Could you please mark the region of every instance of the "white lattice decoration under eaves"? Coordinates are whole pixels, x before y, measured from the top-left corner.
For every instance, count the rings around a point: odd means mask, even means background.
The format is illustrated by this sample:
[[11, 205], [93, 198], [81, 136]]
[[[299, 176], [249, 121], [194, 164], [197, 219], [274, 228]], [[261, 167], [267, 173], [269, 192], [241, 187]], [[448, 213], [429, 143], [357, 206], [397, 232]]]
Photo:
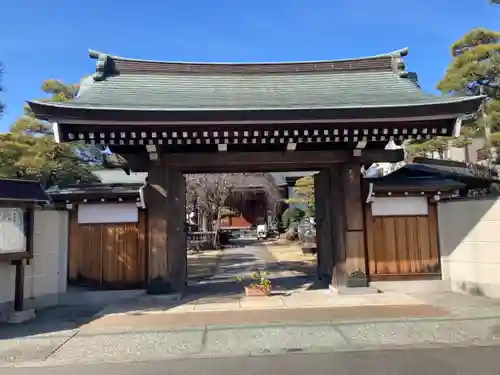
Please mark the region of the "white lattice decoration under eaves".
[[0, 207], [0, 253], [18, 252], [22, 252], [26, 250], [26, 240], [24, 230], [24, 211], [20, 208], [16, 208]]
[[445, 127], [409, 127], [386, 128], [382, 127], [370, 128], [338, 128], [332, 127], [327, 129], [284, 129], [262, 130], [221, 130], [199, 131], [121, 131], [87, 132], [69, 133], [64, 137], [70, 141], [78, 140], [90, 144], [115, 145], [195, 145], [226, 144], [230, 145], [247, 144], [275, 144], [298, 143], [349, 143], [361, 141], [424, 140], [437, 136], [451, 135], [449, 129]]

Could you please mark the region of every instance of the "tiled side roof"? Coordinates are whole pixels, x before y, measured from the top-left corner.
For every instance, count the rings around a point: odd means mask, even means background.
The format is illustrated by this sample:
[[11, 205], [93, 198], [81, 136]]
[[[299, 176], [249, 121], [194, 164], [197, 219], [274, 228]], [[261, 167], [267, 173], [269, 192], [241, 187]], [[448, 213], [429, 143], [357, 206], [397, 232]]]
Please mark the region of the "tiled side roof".
[[139, 197], [139, 190], [143, 184], [128, 183], [130, 184], [104, 184], [82, 185], [75, 185], [60, 189], [55, 188], [47, 191], [53, 201], [61, 201], [70, 200], [76, 197], [85, 197], [98, 199], [108, 197]]
[[0, 201], [8, 201], [41, 203], [50, 202], [50, 198], [46, 194], [39, 182], [33, 181], [10, 179], [0, 179]]
[[147, 175], [148, 174], [144, 172], [140, 173], [131, 172], [130, 174], [126, 174], [122, 169], [103, 169], [91, 172], [104, 184], [141, 184], [145, 182]]

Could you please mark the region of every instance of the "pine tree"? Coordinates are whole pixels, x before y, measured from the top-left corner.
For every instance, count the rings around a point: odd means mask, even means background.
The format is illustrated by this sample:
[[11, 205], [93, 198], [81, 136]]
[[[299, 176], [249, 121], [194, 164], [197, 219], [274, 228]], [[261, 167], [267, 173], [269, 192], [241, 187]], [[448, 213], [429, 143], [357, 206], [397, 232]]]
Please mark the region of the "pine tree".
[[306, 216], [314, 216], [315, 210], [314, 178], [313, 176], [306, 176], [296, 180], [291, 197], [284, 202], [291, 205], [305, 205], [306, 209]]
[[452, 59], [442, 80], [438, 83], [437, 88], [444, 93], [467, 95], [478, 95], [482, 94], [487, 96], [487, 100], [481, 115], [473, 122], [464, 128], [464, 132], [468, 131], [475, 136], [485, 136], [487, 149], [492, 144], [497, 144], [500, 140], [500, 32], [479, 28], [471, 31], [465, 35], [459, 40], [452, 44], [450, 51]]
[[[23, 115], [18, 118], [12, 125], [8, 133], [0, 135], [0, 177], [13, 178], [22, 178], [40, 181], [45, 186], [55, 183], [61, 186], [79, 182], [93, 182], [98, 179], [91, 173], [97, 166], [94, 156], [85, 145], [77, 143], [55, 143], [51, 125], [45, 122], [37, 120], [29, 108], [25, 106]], [[67, 101], [75, 97], [78, 89], [78, 85], [67, 85], [56, 80], [46, 80], [42, 86], [42, 91], [50, 95], [46, 100], [55, 101]]]
[[[451, 61], [443, 77], [436, 86], [442, 93], [459, 96], [486, 95], [487, 100], [480, 116], [463, 124], [460, 137], [456, 138], [441, 137], [424, 142], [412, 142], [408, 147], [408, 151], [412, 154], [423, 154], [436, 151], [442, 157], [444, 150], [451, 145], [457, 147], [467, 147], [471, 138], [487, 135], [487, 146], [491, 143], [496, 144], [500, 143], [500, 32], [478, 28], [469, 32], [450, 46]], [[500, 0], [489, 0], [493, 4], [500, 4]]]

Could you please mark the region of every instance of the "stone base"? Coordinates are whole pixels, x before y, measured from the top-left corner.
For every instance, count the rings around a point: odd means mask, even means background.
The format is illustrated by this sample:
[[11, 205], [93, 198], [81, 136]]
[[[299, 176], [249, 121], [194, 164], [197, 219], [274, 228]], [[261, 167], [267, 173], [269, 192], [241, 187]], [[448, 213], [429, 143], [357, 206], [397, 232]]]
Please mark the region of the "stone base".
[[328, 287], [329, 291], [333, 293], [334, 294], [339, 294], [339, 289], [330, 284]]
[[17, 311], [13, 311], [9, 316], [7, 320], [7, 323], [12, 324], [17, 324], [30, 320], [34, 319], [36, 316], [35, 310], [33, 309], [27, 309], [29, 310]]
[[169, 281], [165, 281], [160, 279], [156, 280], [151, 280], [147, 288], [147, 294], [150, 295], [163, 295], [176, 294], [172, 287], [171, 283]]

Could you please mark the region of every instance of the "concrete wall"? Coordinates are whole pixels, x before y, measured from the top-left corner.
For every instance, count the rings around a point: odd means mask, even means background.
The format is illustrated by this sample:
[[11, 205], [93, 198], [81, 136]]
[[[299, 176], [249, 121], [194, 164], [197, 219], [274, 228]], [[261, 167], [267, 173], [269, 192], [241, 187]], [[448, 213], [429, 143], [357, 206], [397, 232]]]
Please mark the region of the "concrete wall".
[[439, 239], [443, 279], [448, 280], [454, 291], [486, 296], [494, 298], [500, 298], [500, 199], [494, 198], [455, 200], [439, 202], [438, 210]]
[[[27, 308], [39, 308], [57, 304], [59, 295], [66, 292], [67, 266], [68, 222], [68, 215], [67, 211], [43, 210], [35, 211], [35, 220], [34, 257], [25, 270], [25, 302]], [[14, 297], [14, 289], [15, 267], [7, 263], [0, 263], [0, 319], [4, 318], [6, 313], [10, 311]]]

